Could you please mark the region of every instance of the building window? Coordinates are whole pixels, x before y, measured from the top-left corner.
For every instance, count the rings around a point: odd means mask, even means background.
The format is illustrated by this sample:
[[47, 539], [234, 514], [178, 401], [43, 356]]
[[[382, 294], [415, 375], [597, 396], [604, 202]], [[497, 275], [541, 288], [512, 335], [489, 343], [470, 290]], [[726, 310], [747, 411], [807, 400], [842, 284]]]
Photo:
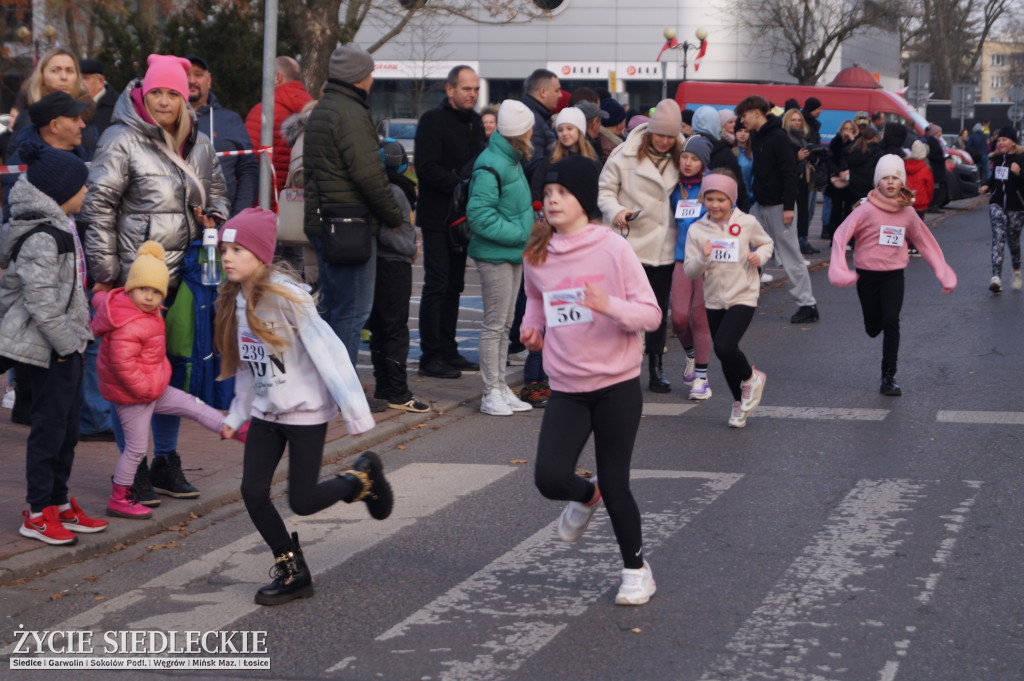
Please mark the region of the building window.
[[1004, 54], [990, 54], [990, 66], [1004, 66]]
[[1003, 88], [1003, 76], [992, 76], [990, 80], [990, 88]]

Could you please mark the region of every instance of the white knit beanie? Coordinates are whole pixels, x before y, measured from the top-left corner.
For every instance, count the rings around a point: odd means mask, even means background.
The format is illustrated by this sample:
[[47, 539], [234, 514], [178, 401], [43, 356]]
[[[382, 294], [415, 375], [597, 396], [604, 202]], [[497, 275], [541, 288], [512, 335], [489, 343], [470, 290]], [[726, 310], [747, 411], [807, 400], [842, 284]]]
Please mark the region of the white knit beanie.
[[582, 133], [586, 132], [586, 118], [584, 113], [581, 109], [574, 107], [566, 107], [559, 112], [556, 118], [555, 125], [556, 133], [559, 126], [564, 123], [573, 125]]
[[497, 118], [497, 130], [505, 139], [520, 137], [533, 128], [534, 124], [534, 115], [526, 105], [517, 100], [506, 99], [500, 105]]
[[906, 173], [903, 159], [899, 156], [893, 154], [889, 154], [881, 157], [876, 166], [874, 176], [874, 184], [877, 185], [882, 178], [889, 176], [898, 177], [905, 185], [906, 181]]
[[928, 148], [926, 144], [920, 140], [915, 140], [912, 145], [910, 158], [916, 160], [924, 160], [927, 156]]

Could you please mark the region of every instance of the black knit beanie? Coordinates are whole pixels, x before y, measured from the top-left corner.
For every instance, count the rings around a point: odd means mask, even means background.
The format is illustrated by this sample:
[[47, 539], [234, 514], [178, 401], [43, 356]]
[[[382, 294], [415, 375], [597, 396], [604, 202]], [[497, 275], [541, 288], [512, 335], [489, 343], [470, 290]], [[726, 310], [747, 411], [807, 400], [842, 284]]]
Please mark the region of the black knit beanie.
[[576, 197], [588, 217], [592, 219], [600, 218], [601, 214], [597, 204], [599, 171], [596, 162], [579, 155], [574, 155], [552, 164], [547, 170], [544, 180], [544, 184], [558, 184], [564, 187]]
[[18, 150], [21, 161], [28, 166], [26, 174], [28, 181], [42, 192], [50, 197], [58, 204], [63, 204], [76, 195], [86, 183], [88, 176], [88, 169], [83, 161], [74, 154], [49, 146], [36, 136], [28, 136], [22, 135]]

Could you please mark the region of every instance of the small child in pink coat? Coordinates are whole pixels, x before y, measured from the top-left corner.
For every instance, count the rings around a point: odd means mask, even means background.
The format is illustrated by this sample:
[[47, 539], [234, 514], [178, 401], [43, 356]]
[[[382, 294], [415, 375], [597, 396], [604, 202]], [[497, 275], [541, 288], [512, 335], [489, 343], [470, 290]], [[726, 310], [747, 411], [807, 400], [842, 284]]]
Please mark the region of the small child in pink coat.
[[[906, 173], [903, 159], [891, 154], [882, 157], [877, 163], [874, 176], [875, 188], [869, 192], [867, 200], [855, 209], [840, 226], [834, 235], [828, 279], [836, 286], [847, 287], [855, 283], [862, 308], [866, 333], [873, 338], [883, 333], [882, 375], [879, 393], [889, 396], [901, 396], [901, 389], [895, 381], [900, 335], [900, 315], [904, 294], [904, 271], [909, 261], [908, 242], [912, 242], [940, 281], [943, 293], [951, 293], [956, 287], [957, 277], [946, 261], [935, 238], [913, 208], [913, 198], [906, 188]], [[845, 248], [851, 237], [855, 239], [853, 258], [855, 271], [851, 272], [847, 266]]]
[[[124, 446], [113, 475], [113, 490], [107, 506], [107, 515], [129, 518], [150, 518], [152, 512], [138, 502], [133, 486], [135, 472], [146, 451], [151, 418], [154, 413], [191, 417], [208, 429], [219, 434], [225, 417], [221, 412], [170, 386], [171, 368], [166, 355], [165, 327], [160, 308], [168, 288], [169, 274], [164, 261], [164, 248], [154, 240], [141, 245], [123, 288], [95, 294], [92, 302], [97, 312], [90, 325], [96, 337], [104, 337], [97, 365], [100, 394], [113, 404], [124, 433]], [[245, 441], [243, 432], [235, 438]]]

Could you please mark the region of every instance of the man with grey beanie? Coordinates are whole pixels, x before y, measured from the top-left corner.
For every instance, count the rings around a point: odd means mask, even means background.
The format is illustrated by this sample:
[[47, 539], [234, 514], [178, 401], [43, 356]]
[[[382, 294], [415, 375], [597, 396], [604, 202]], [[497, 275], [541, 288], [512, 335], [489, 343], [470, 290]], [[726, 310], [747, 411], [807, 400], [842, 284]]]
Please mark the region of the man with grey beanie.
[[[305, 136], [304, 172], [306, 180], [304, 229], [317, 253], [322, 315], [345, 345], [354, 367], [357, 363], [361, 331], [372, 309], [376, 271], [376, 235], [380, 228], [395, 229], [403, 224], [403, 215], [391, 191], [385, 168], [381, 161], [375, 128], [369, 110], [368, 97], [373, 81], [374, 62], [372, 56], [360, 47], [350, 43], [336, 48], [329, 59], [329, 74], [322, 98], [308, 119]], [[371, 224], [373, 237], [369, 239], [370, 256], [365, 262], [359, 263], [340, 254], [325, 252], [321, 226], [332, 218], [344, 218], [343, 225]]]

